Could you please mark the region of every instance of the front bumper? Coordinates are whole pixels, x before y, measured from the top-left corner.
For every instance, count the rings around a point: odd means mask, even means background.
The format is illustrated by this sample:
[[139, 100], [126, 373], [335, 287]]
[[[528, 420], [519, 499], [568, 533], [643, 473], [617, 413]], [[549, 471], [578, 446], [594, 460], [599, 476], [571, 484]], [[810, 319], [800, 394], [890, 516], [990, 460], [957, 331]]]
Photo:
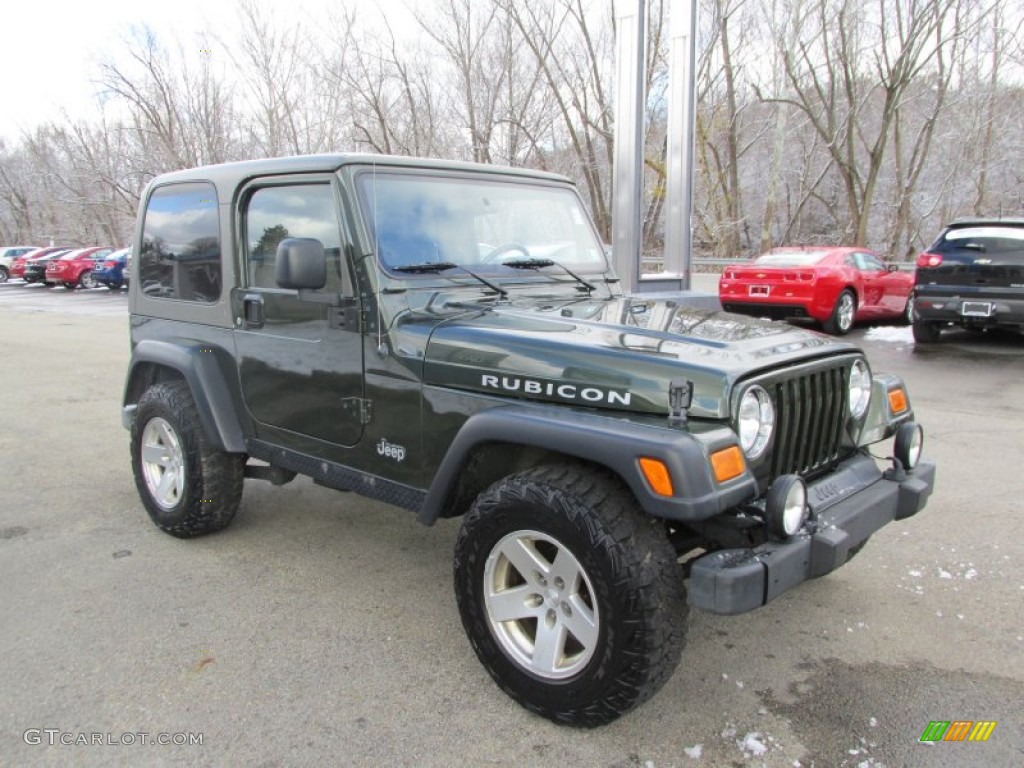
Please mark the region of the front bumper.
[[829, 573], [847, 563], [851, 551], [888, 523], [912, 516], [923, 509], [934, 487], [935, 463], [923, 460], [901, 479], [891, 479], [880, 471], [870, 457], [861, 456], [848, 461], [835, 472], [808, 487], [813, 522], [808, 525], [809, 531], [784, 542], [768, 542], [752, 549], [726, 549], [704, 555], [693, 563], [690, 575], [689, 600], [694, 607], [720, 614], [740, 614], [757, 608], [805, 581]]

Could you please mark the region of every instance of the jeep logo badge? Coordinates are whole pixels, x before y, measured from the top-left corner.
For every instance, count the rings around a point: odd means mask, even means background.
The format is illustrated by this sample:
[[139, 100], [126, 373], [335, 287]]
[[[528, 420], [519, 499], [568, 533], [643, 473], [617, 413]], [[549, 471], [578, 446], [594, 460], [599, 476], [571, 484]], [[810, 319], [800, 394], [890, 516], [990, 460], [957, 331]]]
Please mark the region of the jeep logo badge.
[[402, 446], [390, 443], [384, 438], [381, 439], [377, 445], [377, 452], [379, 455], [394, 459], [399, 463], [403, 461], [406, 455], [406, 449]]

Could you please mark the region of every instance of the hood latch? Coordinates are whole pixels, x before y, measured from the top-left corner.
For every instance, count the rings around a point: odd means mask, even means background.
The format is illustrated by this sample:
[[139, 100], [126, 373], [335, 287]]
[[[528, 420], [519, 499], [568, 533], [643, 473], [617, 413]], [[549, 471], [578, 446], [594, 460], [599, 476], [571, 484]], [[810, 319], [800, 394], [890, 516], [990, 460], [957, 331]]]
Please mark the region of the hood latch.
[[668, 421], [670, 426], [685, 426], [688, 418], [688, 411], [692, 403], [693, 383], [688, 380], [671, 380], [669, 386], [668, 400], [669, 408]]

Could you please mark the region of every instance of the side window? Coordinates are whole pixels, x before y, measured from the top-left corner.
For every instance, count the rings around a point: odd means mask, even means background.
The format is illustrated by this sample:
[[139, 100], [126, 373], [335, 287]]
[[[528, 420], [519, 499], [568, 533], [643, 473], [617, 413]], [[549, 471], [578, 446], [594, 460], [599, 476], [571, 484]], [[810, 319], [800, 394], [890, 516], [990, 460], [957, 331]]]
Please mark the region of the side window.
[[138, 280], [142, 292], [155, 297], [212, 303], [220, 298], [222, 281], [220, 242], [216, 192], [211, 184], [202, 182], [167, 185], [154, 190], [149, 200], [145, 216], [142, 245], [138, 260]]
[[315, 238], [323, 244], [327, 257], [329, 275], [340, 275], [341, 253], [340, 231], [333, 190], [329, 183], [312, 183], [308, 184], [278, 185], [258, 188], [250, 196], [245, 214], [246, 248], [245, 257], [248, 286], [275, 288], [275, 262], [277, 247], [284, 238]]
[[886, 267], [880, 260], [870, 254], [858, 252], [856, 255], [858, 268], [862, 271], [869, 272], [874, 272], [885, 271]]

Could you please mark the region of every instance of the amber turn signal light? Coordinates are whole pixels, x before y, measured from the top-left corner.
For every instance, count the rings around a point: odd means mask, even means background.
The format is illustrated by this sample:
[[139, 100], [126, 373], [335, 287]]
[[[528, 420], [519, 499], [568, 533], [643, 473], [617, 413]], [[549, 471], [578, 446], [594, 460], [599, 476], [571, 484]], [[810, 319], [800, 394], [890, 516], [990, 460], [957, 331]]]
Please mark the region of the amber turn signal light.
[[638, 462], [645, 478], [655, 493], [663, 496], [670, 497], [674, 495], [674, 490], [669, 470], [663, 462], [657, 459], [646, 457], [639, 457]]
[[725, 482], [739, 476], [743, 473], [745, 466], [743, 455], [739, 447], [735, 445], [716, 452], [711, 455], [710, 459], [715, 478], [719, 482]]
[[897, 414], [907, 410], [907, 400], [906, 395], [903, 389], [898, 388], [888, 391], [888, 400], [890, 409], [893, 414]]

